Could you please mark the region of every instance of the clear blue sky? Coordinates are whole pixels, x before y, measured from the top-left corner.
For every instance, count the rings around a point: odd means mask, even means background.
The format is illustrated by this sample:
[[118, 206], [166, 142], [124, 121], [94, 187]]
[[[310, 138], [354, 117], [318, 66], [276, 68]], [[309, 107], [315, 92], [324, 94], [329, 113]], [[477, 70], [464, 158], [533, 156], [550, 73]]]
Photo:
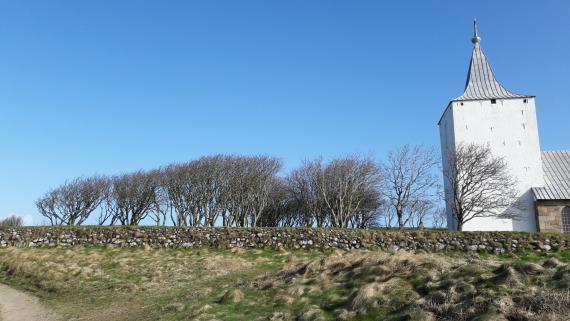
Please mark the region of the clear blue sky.
[[13, 213], [29, 216], [36, 224], [41, 222], [33, 201], [44, 192], [70, 178], [97, 173], [111, 174], [153, 167], [215, 153], [271, 154], [282, 158], [288, 168], [298, 165], [301, 160], [321, 154], [326, 157], [355, 152], [382, 158], [388, 150], [407, 143], [439, 146], [437, 122], [448, 101], [462, 93], [471, 52], [472, 18], [478, 16], [483, 47], [502, 85], [515, 92], [536, 95], [542, 149], [570, 149], [570, 1], [295, 1], [14, 1], [2, 0], [0, 6], [0, 217]]

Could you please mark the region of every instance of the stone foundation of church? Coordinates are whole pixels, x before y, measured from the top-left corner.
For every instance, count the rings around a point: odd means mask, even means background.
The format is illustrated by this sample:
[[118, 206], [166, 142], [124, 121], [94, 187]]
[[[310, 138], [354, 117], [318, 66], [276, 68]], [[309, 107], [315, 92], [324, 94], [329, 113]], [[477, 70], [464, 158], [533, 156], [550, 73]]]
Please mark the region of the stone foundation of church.
[[562, 212], [565, 207], [570, 206], [570, 200], [540, 200], [536, 202], [536, 208], [538, 228], [539, 232], [563, 232], [562, 216]]

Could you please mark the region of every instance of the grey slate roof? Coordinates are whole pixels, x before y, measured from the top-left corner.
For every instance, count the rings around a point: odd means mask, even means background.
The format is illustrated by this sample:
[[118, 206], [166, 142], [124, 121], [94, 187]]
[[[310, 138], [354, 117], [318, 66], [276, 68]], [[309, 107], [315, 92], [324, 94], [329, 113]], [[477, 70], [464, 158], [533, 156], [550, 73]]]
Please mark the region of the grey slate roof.
[[536, 187], [532, 189], [536, 199], [539, 200], [570, 200], [570, 150], [565, 150], [563, 151], [542, 151], [542, 158], [545, 183], [545, 187]]
[[532, 97], [527, 95], [522, 95], [513, 93], [504, 88], [496, 79], [492, 69], [479, 44], [479, 40], [475, 41], [474, 37], [474, 46], [467, 79], [465, 90], [463, 94], [452, 101], [481, 100]]

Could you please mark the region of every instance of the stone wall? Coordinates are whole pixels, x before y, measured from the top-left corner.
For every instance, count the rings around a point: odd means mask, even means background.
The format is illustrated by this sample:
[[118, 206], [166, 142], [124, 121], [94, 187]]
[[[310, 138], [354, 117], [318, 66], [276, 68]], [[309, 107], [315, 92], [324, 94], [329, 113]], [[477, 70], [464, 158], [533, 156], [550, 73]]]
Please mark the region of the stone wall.
[[563, 234], [496, 232], [452, 232], [440, 230], [407, 230], [403, 231], [380, 229], [361, 230], [357, 229], [262, 228], [210, 228], [148, 227], [22, 227], [24, 228], [0, 229], [0, 247], [106, 246], [121, 247], [170, 248], [193, 248], [198, 247], [221, 248], [252, 248], [325, 249], [337, 248], [341, 249], [378, 248], [389, 251], [406, 250], [410, 251], [421, 250], [430, 252], [451, 251], [486, 251], [496, 253], [514, 252], [523, 250], [544, 252], [559, 251], [570, 246], [570, 236]]
[[536, 203], [536, 208], [538, 227], [539, 232], [563, 232], [562, 217], [562, 212], [565, 207], [570, 205], [570, 200], [538, 200]]

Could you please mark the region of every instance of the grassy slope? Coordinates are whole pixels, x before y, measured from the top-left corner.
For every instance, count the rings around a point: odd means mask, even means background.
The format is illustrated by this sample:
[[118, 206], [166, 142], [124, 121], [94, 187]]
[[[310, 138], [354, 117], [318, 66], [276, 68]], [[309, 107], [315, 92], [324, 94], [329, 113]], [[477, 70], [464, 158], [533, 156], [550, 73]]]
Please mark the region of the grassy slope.
[[364, 250], [348, 252], [245, 250], [235, 251], [202, 249], [182, 250], [155, 250], [76, 247], [72, 248], [28, 249], [0, 249], [0, 281], [38, 294], [60, 314], [70, 319], [93, 320], [270, 320], [333, 320], [337, 319], [372, 320], [384, 317], [394, 320], [472, 319], [517, 320], [566, 320], [570, 307], [570, 267], [563, 262], [570, 263], [570, 251], [555, 254], [558, 262], [544, 255], [530, 254], [474, 257], [459, 253], [431, 254], [388, 253]]

